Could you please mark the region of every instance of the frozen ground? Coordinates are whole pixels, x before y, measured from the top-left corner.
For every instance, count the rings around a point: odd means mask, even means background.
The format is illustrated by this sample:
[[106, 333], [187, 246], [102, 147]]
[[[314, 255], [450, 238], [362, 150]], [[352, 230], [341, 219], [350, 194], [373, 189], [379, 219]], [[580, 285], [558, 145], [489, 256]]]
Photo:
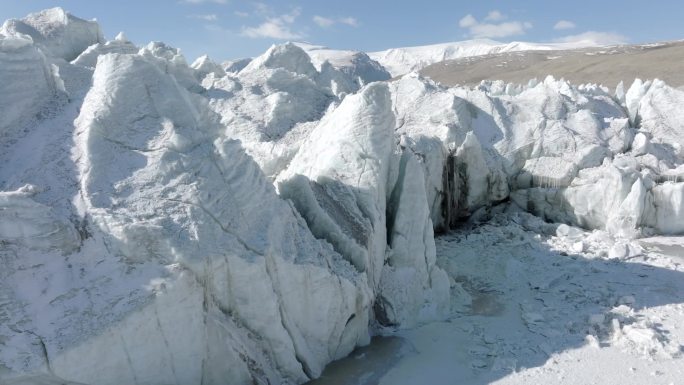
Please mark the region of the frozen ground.
[[[588, 232], [561, 226], [557, 235], [543, 235], [534, 219], [518, 214], [499, 216], [490, 222], [454, 231], [437, 239], [438, 263], [467, 295], [455, 295], [469, 300], [451, 305], [455, 313], [451, 319], [392, 334], [388, 342], [372, 342], [381, 347], [376, 350], [366, 348], [329, 367], [316, 384], [491, 384], [680, 384], [684, 374], [684, 237], [658, 237], [630, 243], [636, 250], [632, 255], [611, 258], [610, 248], [614, 241], [602, 231]], [[544, 226], [547, 233], [557, 226]]]

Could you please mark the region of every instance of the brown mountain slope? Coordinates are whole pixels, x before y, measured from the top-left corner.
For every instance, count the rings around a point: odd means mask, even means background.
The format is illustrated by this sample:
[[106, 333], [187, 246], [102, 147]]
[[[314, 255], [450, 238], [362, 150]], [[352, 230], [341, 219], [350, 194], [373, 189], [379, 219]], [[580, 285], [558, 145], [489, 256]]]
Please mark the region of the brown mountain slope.
[[658, 78], [675, 87], [684, 87], [684, 41], [644, 45], [632, 45], [561, 51], [525, 51], [473, 57], [446, 61], [431, 65], [423, 69], [421, 73], [445, 85], [477, 85], [483, 80], [500, 80], [516, 83], [526, 83], [533, 78], [541, 80], [548, 75], [569, 80], [575, 84], [588, 83], [597, 83], [613, 88], [622, 80], [628, 87], [635, 78], [649, 79]]

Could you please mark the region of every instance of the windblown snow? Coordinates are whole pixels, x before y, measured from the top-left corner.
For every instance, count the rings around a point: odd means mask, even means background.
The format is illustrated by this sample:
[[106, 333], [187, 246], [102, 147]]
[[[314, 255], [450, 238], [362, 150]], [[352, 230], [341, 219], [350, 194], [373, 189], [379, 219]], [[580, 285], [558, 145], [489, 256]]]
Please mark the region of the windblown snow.
[[[532, 229], [484, 227], [501, 238], [481, 242], [529, 238], [523, 231], [533, 231], [573, 250], [621, 259], [639, 256], [637, 237], [684, 234], [684, 93], [658, 80], [639, 81], [613, 94], [599, 85], [574, 85], [551, 77], [522, 86], [489, 81], [477, 87], [444, 87], [414, 73], [389, 79], [440, 59], [503, 51], [551, 48], [475, 41], [432, 50], [396, 50], [373, 54], [292, 43], [276, 45], [259, 57], [218, 64], [205, 55], [189, 65], [179, 50], [157, 41], [138, 47], [122, 34], [106, 41], [96, 21], [85, 21], [56, 8], [5, 22], [0, 31], [0, 377], [2, 383], [165, 384], [300, 384], [321, 376], [326, 365], [369, 343], [372, 335], [450, 320], [472, 299], [462, 286], [463, 274], [476, 274], [444, 255], [468, 256], [479, 243], [457, 232], [437, 242], [435, 234], [493, 218], [533, 223]], [[654, 343], [645, 324], [630, 323], [621, 330], [634, 344], [641, 336]], [[541, 313], [531, 307], [524, 312], [528, 325], [541, 323]], [[656, 347], [672, 360], [678, 356], [674, 343]], [[582, 241], [583, 230], [601, 234], [600, 242]]]

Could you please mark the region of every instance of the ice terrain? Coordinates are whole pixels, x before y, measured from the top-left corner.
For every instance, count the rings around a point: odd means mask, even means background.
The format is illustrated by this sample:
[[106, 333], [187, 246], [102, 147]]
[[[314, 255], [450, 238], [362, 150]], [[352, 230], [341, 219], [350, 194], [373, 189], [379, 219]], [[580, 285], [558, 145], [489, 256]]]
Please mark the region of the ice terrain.
[[[660, 359], [669, 376], [681, 355], [679, 262], [648, 249], [658, 242], [640, 245], [638, 237], [684, 233], [684, 141], [683, 93], [658, 80], [640, 81], [612, 93], [597, 85], [575, 85], [551, 77], [524, 85], [487, 82], [477, 87], [446, 88], [414, 73], [390, 81], [391, 73], [365, 53], [290, 43], [274, 46], [257, 58], [219, 64], [204, 56], [189, 64], [179, 50], [157, 41], [138, 48], [122, 34], [107, 41], [95, 22], [83, 21], [57, 8], [6, 22], [0, 32], [0, 354], [0, 379], [3, 383], [168, 384], [259, 383], [298, 384], [320, 377], [326, 365], [369, 343], [372, 335], [398, 332], [417, 346], [442, 333], [446, 338], [418, 362], [438, 378], [457, 362], [481, 378], [486, 368], [505, 373], [528, 366], [544, 367], [547, 357], [588, 343], [616, 356], [633, 353], [642, 369], [644, 359]], [[400, 359], [376, 381], [410, 381], [411, 364]], [[503, 324], [534, 335], [532, 349], [495, 333]], [[466, 353], [456, 341], [480, 336], [487, 346]], [[525, 381], [527, 370], [504, 380]], [[434, 359], [445, 352], [456, 360]], [[489, 325], [478, 316], [495, 316]], [[657, 268], [651, 279], [640, 276]], [[616, 274], [615, 283], [600, 280]], [[625, 290], [643, 284], [645, 291]]]
[[615, 256], [607, 247], [610, 237], [603, 231], [586, 232], [579, 229], [545, 223], [526, 214], [510, 211], [498, 213], [489, 223], [468, 225], [437, 239], [438, 263], [454, 278], [454, 314], [448, 322], [430, 323], [414, 329], [388, 333], [389, 339], [375, 343], [330, 366], [315, 384], [478, 384], [678, 384], [684, 374], [682, 355], [684, 308], [682, 301], [682, 238], [651, 239], [623, 244], [636, 252]]

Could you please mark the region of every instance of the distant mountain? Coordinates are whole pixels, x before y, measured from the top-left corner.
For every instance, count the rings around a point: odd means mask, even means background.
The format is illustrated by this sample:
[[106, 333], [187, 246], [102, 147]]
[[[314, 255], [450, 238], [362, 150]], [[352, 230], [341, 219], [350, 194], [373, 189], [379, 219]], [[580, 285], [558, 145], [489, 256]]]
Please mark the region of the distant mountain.
[[477, 85], [484, 80], [497, 80], [521, 84], [525, 84], [532, 78], [542, 79], [548, 75], [558, 78], [563, 78], [576, 84], [591, 83], [614, 87], [621, 82], [629, 85], [635, 78], [660, 79], [675, 87], [684, 86], [684, 75], [681, 64], [684, 59], [684, 41], [639, 45], [625, 45], [609, 47], [598, 47], [570, 50], [511, 52], [441, 61], [423, 68], [420, 73], [446, 86], [465, 85]]
[[414, 47], [392, 48], [384, 51], [372, 52], [367, 55], [381, 64], [395, 77], [413, 71], [417, 71], [431, 64], [442, 61], [468, 57], [506, 52], [540, 50], [564, 50], [600, 46], [595, 41], [586, 40], [570, 43], [539, 43], [517, 42], [503, 43], [487, 39], [479, 39]]

